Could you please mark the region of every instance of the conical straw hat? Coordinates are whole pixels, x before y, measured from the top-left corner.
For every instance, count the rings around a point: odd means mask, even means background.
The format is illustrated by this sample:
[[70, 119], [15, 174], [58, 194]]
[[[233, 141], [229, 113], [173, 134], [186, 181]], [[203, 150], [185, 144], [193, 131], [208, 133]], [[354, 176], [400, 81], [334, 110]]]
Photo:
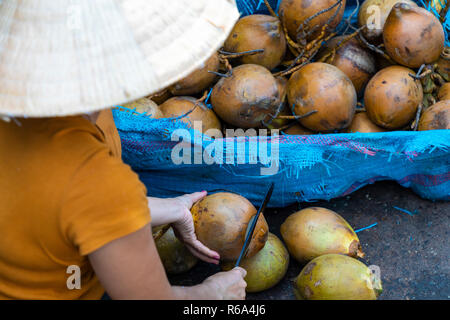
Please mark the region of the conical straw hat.
[[0, 4], [0, 114], [4, 117], [40, 117], [72, 115], [91, 112], [128, 102], [159, 91], [184, 77], [197, 68], [221, 46], [239, 16], [234, 0], [2, 0]]

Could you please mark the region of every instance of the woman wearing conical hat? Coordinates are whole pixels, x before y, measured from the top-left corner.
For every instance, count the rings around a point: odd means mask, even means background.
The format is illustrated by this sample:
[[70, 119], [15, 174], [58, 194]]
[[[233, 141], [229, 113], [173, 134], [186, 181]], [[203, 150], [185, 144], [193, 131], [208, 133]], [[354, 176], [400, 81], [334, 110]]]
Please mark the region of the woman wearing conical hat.
[[[0, 4], [0, 235], [0, 298], [21, 299], [100, 299], [106, 292], [114, 299], [241, 299], [245, 297], [245, 270], [238, 268], [226, 273], [218, 273], [196, 287], [170, 287], [152, 237], [151, 226], [171, 223], [194, 255], [208, 262], [217, 263], [220, 257], [196, 239], [189, 210], [193, 203], [205, 196], [207, 192], [199, 192], [172, 199], [147, 198], [145, 188], [136, 174], [120, 160], [120, 143], [110, 117], [109, 108], [155, 93], [184, 77], [197, 68], [222, 44], [239, 16], [233, 0], [76, 0], [2, 0]], [[68, 278], [79, 275], [78, 281], [71, 283]]]

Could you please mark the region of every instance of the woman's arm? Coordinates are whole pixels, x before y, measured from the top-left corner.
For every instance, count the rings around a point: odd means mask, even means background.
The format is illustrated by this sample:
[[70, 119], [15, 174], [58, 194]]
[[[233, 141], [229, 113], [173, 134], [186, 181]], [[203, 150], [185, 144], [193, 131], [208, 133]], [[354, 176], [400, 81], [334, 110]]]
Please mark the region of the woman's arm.
[[109, 296], [113, 299], [199, 299], [203, 300], [210, 299], [244, 299], [246, 283], [243, 279], [246, 273], [242, 268], [236, 268], [231, 271], [219, 273], [205, 280], [202, 284], [191, 287], [171, 287], [169, 283], [154, 243], [150, 225], [147, 226], [129, 235], [113, 241], [90, 254], [89, 259], [94, 269], [96, 274]]

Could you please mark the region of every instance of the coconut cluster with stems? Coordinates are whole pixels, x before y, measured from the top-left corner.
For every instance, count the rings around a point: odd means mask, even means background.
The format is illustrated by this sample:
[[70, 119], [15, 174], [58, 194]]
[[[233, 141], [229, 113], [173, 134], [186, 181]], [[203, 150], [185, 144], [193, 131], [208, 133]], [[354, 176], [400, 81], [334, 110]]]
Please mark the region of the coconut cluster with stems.
[[[278, 13], [264, 0], [270, 14], [258, 14], [242, 17], [236, 24], [220, 50], [214, 53], [203, 65], [188, 76], [162, 91], [127, 106], [156, 119], [169, 118], [180, 120], [191, 126], [196, 121], [202, 121], [202, 130], [236, 128], [264, 128], [278, 131], [286, 135], [305, 135], [339, 133], [382, 133], [392, 131], [417, 131], [450, 129], [450, 48], [446, 47], [443, 23], [450, 6], [450, 1], [438, 2], [432, 0], [432, 7], [441, 15], [437, 16], [409, 0], [373, 0], [357, 1], [357, 6], [344, 21], [343, 17], [346, 5], [346, 0], [281, 0]], [[267, 290], [281, 280], [285, 275], [290, 255], [305, 266], [295, 284], [297, 297], [304, 299], [338, 299], [353, 298], [376, 299], [381, 289], [379, 280], [372, 277], [364, 264], [357, 260], [362, 254], [358, 238], [351, 227], [338, 214], [319, 208], [299, 212], [288, 218], [280, 230], [286, 247], [280, 239], [269, 233], [265, 218], [261, 216], [250, 250], [243, 263], [247, 266], [249, 291]], [[192, 208], [196, 231], [200, 241], [221, 254], [224, 269], [229, 268], [238, 255], [243, 243], [247, 226], [256, 210], [250, 202], [238, 195], [226, 192], [209, 195]], [[357, 16], [357, 27], [350, 23]]]

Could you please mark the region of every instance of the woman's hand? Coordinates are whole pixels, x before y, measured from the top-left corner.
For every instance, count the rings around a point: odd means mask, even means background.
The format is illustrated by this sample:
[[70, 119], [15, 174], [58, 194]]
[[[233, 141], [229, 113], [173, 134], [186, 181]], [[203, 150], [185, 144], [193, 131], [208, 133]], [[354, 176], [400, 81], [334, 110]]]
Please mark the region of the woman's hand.
[[195, 232], [193, 220], [190, 210], [193, 204], [206, 196], [207, 192], [204, 191], [191, 194], [188, 194], [172, 199], [174, 205], [177, 209], [178, 212], [182, 213], [179, 219], [172, 223], [173, 228], [176, 235], [186, 246], [193, 255], [204, 261], [217, 264], [219, 263], [220, 255], [216, 252], [211, 250], [201, 243], [197, 238]]
[[172, 287], [174, 294], [177, 299], [190, 300], [194, 299], [207, 300], [245, 300], [246, 294], [246, 288], [247, 284], [244, 279], [247, 272], [243, 269], [238, 267], [228, 271], [215, 274], [211, 276], [198, 285], [193, 287]]
[[220, 257], [218, 253], [209, 249], [198, 240], [196, 236], [192, 216], [190, 210], [193, 204], [206, 196], [207, 192], [203, 191], [184, 195], [179, 197], [166, 199], [152, 198], [148, 198], [152, 219], [152, 225], [157, 226], [165, 224], [172, 224], [176, 235], [186, 246], [193, 255], [204, 261], [212, 263], [218, 264]]

